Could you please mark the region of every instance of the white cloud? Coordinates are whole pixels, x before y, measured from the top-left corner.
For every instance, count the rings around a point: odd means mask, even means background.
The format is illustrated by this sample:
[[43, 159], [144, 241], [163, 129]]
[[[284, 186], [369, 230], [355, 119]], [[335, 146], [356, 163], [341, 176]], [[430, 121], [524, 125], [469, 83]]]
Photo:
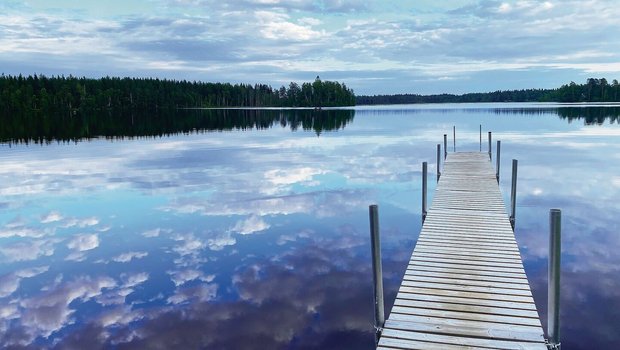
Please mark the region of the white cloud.
[[136, 286], [145, 282], [149, 279], [149, 273], [143, 272], [139, 272], [141, 273], [127, 273], [121, 274], [121, 280], [123, 280], [123, 288], [130, 288]]
[[38, 229], [27, 227], [14, 227], [12, 228], [0, 229], [0, 238], [21, 237], [39, 238], [48, 235], [52, 234], [55, 230], [45, 229]]
[[209, 249], [215, 251], [222, 251], [225, 247], [235, 245], [237, 240], [233, 237], [232, 238], [231, 232], [225, 232], [217, 234], [215, 238], [208, 238], [207, 242]]
[[80, 251], [75, 251], [68, 254], [65, 258], [66, 261], [81, 262], [85, 260], [86, 260], [86, 254]]
[[204, 302], [212, 300], [217, 296], [217, 292], [218, 286], [215, 284], [202, 284], [197, 286], [177, 289], [174, 294], [167, 299], [168, 303], [173, 304], [180, 304], [191, 300], [197, 302]]
[[300, 24], [296, 24], [289, 21], [289, 16], [282, 13], [267, 11], [257, 11], [255, 14], [257, 20], [261, 27], [260, 32], [265, 38], [273, 40], [287, 40], [298, 41], [321, 40], [326, 34], [326, 32], [313, 30], [308, 25], [307, 21], [304, 21]]
[[197, 238], [192, 234], [185, 235], [180, 235], [175, 239], [182, 244], [177, 245], [172, 248], [175, 252], [183, 256], [191, 254], [196, 254], [202, 250], [206, 247], [206, 243], [202, 240]]
[[21, 241], [0, 247], [0, 253], [4, 256], [6, 260], [10, 262], [35, 260], [43, 256], [51, 256], [54, 252], [54, 245], [58, 240], [46, 240]]
[[133, 310], [130, 306], [122, 305], [109, 310], [104, 312], [98, 317], [97, 321], [102, 327], [117, 326], [126, 325], [132, 322], [140, 319], [144, 317], [143, 312], [139, 310]]
[[112, 258], [113, 261], [123, 263], [129, 262], [134, 259], [140, 259], [144, 257], [148, 256], [148, 252], [126, 252], [128, 253], [123, 253], [119, 255]]
[[24, 309], [19, 321], [33, 334], [47, 337], [54, 332], [59, 330], [72, 321], [70, 318], [75, 311], [68, 306], [76, 300], [80, 300], [85, 302], [101, 294], [102, 290], [111, 288], [116, 286], [116, 282], [112, 279], [108, 277], [79, 277], [72, 281], [64, 283], [54, 289], [40, 295], [20, 301], [20, 306]]
[[94, 249], [98, 247], [100, 242], [97, 234], [83, 234], [75, 237], [68, 242], [67, 245], [68, 248], [73, 249], [77, 251], [85, 251]]
[[15, 292], [19, 287], [21, 280], [25, 278], [32, 278], [49, 270], [49, 266], [43, 266], [39, 267], [35, 267], [18, 270], [12, 273], [7, 274], [0, 276], [0, 299], [8, 296]]
[[271, 226], [266, 222], [259, 216], [253, 215], [245, 220], [238, 221], [232, 229], [232, 231], [245, 235], [254, 233], [266, 230]]
[[199, 280], [205, 282], [212, 282], [216, 275], [206, 275], [201, 271], [193, 269], [187, 269], [185, 270], [167, 271], [171, 278], [173, 282], [177, 287], [191, 281], [195, 280]]
[[84, 228], [90, 226], [94, 226], [98, 224], [99, 223], [99, 219], [95, 217], [90, 217], [88, 218], [79, 219], [73, 218], [67, 219], [65, 223], [62, 226], [63, 228], [76, 227]]
[[6, 228], [8, 228], [10, 229], [22, 227], [26, 224], [23, 218], [19, 215], [3, 226]]
[[158, 237], [160, 234], [162, 230], [160, 228], [156, 228], [156, 229], [149, 230], [142, 233], [143, 236], [149, 238], [154, 237]]
[[10, 320], [14, 319], [19, 318], [20, 314], [18, 308], [16, 304], [2, 304], [4, 305], [0, 305], [0, 319], [5, 320]]
[[57, 211], [52, 211], [42, 217], [41, 219], [41, 223], [45, 224], [50, 223], [61, 221], [63, 218], [63, 216]]
[[17, 276], [13, 274], [7, 274], [0, 277], [0, 299], [8, 296], [15, 292], [19, 287], [21, 279]]
[[289, 185], [306, 182], [312, 180], [313, 176], [326, 173], [326, 171], [320, 169], [307, 167], [300, 167], [302, 168], [284, 169], [276, 169], [265, 172], [264, 176], [268, 181], [277, 186], [282, 185]]

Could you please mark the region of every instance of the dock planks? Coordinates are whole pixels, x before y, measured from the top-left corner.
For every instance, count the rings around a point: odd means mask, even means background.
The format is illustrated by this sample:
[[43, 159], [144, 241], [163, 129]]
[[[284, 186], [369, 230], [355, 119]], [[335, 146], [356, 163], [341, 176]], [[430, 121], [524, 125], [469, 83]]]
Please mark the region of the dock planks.
[[543, 331], [518, 248], [488, 154], [463, 152], [450, 154], [445, 162], [432, 204], [424, 222], [419, 239], [412, 255], [392, 310], [383, 330], [377, 349], [522, 349], [547, 350]]

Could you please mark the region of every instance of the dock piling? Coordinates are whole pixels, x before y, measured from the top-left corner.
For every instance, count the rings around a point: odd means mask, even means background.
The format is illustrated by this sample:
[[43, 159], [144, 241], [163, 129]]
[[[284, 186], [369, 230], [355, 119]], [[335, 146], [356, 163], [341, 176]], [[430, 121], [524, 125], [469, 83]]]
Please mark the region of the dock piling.
[[422, 167], [422, 221], [423, 223], [425, 219], [427, 214], [427, 162], [423, 162]]
[[500, 171], [500, 157], [501, 141], [499, 140], [497, 141], [496, 150], [497, 153], [496, 158], [496, 178], [499, 185]]
[[437, 170], [437, 183], [439, 180], [441, 175], [440, 166], [441, 147], [441, 145], [439, 144], [437, 144], [437, 164], [436, 162]]
[[558, 209], [550, 209], [550, 229], [549, 252], [548, 277], [548, 341], [550, 349], [560, 350], [560, 294], [561, 238], [561, 211]]
[[447, 134], [442, 135], [444, 136], [444, 159], [448, 158], [447, 157]]
[[518, 162], [515, 158], [512, 161], [512, 173], [511, 196], [511, 209], [510, 222], [513, 230], [514, 232], [515, 225], [516, 203], [516, 194], [517, 178], [517, 174]]
[[383, 289], [382, 264], [381, 255], [378, 209], [378, 205], [370, 205], [369, 209], [371, 244], [373, 271], [374, 290], [373, 288], [374, 302], [375, 326], [375, 344], [378, 344], [385, 322], [384, 296]]
[[488, 149], [489, 159], [491, 162], [492, 158], [492, 134], [489, 130], [488, 135]]

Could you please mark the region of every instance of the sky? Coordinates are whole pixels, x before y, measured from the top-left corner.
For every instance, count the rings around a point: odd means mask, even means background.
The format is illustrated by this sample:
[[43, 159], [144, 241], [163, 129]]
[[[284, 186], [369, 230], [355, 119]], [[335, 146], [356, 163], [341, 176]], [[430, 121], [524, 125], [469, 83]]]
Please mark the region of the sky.
[[318, 75], [321, 79], [343, 81], [358, 94], [431, 93], [460, 93], [529, 88], [553, 88], [572, 81], [584, 83], [588, 77], [606, 77], [609, 82], [620, 77], [620, 8], [616, 0], [514, 1], [481, 1], [449, 0], [445, 1], [301, 0], [115, 0], [101, 1], [79, 0], [3, 0], [0, 4], [0, 73], [86, 76], [96, 78], [104, 76], [151, 77], [216, 82], [247, 83], [265, 83], [277, 87], [292, 82], [312, 81]]

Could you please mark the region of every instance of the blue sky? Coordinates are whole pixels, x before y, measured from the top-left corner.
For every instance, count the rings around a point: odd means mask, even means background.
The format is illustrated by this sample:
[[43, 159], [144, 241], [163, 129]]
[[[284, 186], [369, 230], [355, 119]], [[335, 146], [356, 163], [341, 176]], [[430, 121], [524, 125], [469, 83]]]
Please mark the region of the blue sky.
[[292, 81], [309, 81], [319, 74], [323, 79], [344, 81], [359, 94], [402, 93], [459, 93], [507, 89], [555, 87], [571, 81], [584, 82], [589, 77], [605, 77], [609, 80], [620, 78], [620, 8], [614, 0], [566, 1], [398, 1], [344, 0], [322, 1], [282, 0], [248, 0], [226, 1], [202, 0], [120, 0], [98, 1], [74, 0], [9, 0], [0, 2], [0, 72], [7, 74], [83, 75], [88, 77], [115, 76], [155, 77], [206, 81], [264, 83], [277, 87]]

